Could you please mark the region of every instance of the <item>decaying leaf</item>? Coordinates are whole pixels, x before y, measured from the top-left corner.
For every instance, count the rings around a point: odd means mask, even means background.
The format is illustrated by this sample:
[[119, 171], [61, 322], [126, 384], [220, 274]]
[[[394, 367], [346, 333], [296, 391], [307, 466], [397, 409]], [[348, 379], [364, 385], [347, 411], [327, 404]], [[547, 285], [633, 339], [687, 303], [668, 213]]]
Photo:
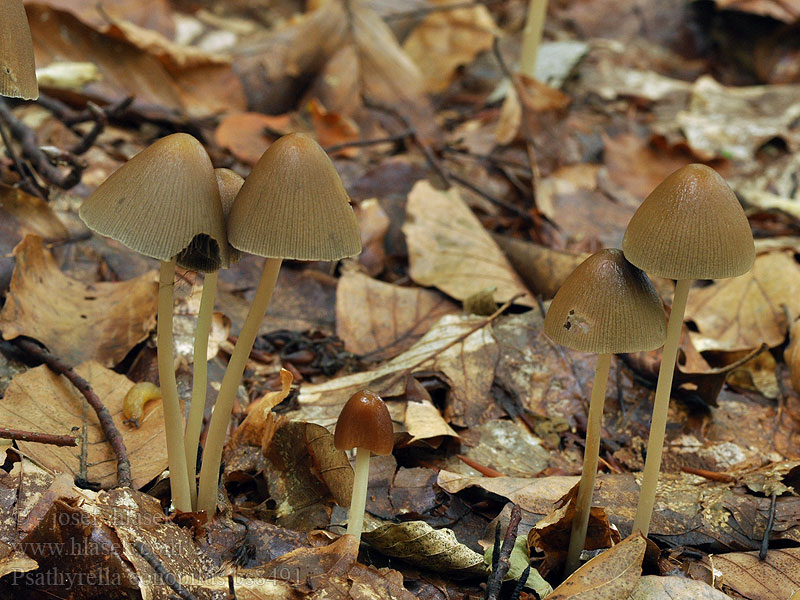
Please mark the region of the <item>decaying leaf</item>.
[[597, 556], [582, 566], [548, 596], [550, 600], [580, 599], [585, 600], [617, 600], [628, 597], [636, 587], [641, 576], [641, 566], [646, 547], [646, 540], [638, 531], [624, 540], [619, 544]]
[[[516, 539], [509, 558], [509, 568], [503, 581], [516, 581], [520, 580], [523, 574], [530, 566], [530, 558], [527, 537], [519, 534]], [[553, 592], [552, 586], [548, 582], [544, 580], [536, 569], [530, 569], [527, 575], [524, 586], [529, 589], [533, 589], [541, 599]], [[484, 563], [491, 571], [494, 552], [494, 545], [487, 548], [484, 554]]]
[[240, 425], [236, 428], [227, 445], [231, 447], [241, 444], [261, 447], [266, 430], [272, 420], [272, 409], [279, 404], [289, 395], [293, 378], [291, 372], [285, 369], [281, 369], [280, 373], [281, 389], [276, 391], [266, 393], [247, 407], [247, 415]]
[[[86, 461], [84, 474], [81, 465], [82, 440], [76, 447], [61, 447], [25, 442], [18, 442], [24, 452], [55, 472], [67, 472], [75, 477], [82, 476], [106, 488], [116, 484], [116, 458], [100, 427], [96, 414], [83, 397], [65, 378], [56, 375], [45, 366], [40, 366], [19, 375], [13, 379], [0, 406], [0, 421], [5, 426], [19, 429], [64, 434], [76, 433], [80, 436], [86, 423]], [[88, 381], [109, 411], [126, 444], [131, 465], [134, 487], [142, 487], [166, 468], [167, 461], [162, 408], [160, 402], [149, 402], [145, 408], [145, 415], [137, 429], [124, 424], [125, 417], [122, 412], [123, 400], [133, 383], [123, 375], [118, 374], [93, 361], [77, 366], [76, 371]]]
[[797, 579], [797, 574], [800, 570], [800, 548], [769, 549], [765, 560], [760, 560], [757, 552], [742, 552], [708, 556], [708, 567], [713, 569], [715, 585], [725, 592], [729, 591], [739, 597], [747, 598], [749, 600], [774, 600], [778, 598], [791, 598], [800, 588], [800, 583]]
[[729, 350], [752, 349], [764, 343], [771, 347], [781, 344], [785, 338], [788, 326], [782, 306], [786, 306], [791, 314], [800, 314], [800, 267], [791, 254], [780, 252], [772, 252], [758, 256], [751, 271], [739, 277], [716, 281], [712, 286], [690, 290], [685, 319], [696, 322], [700, 334], [691, 334], [694, 345], [701, 351], [716, 349]]
[[223, 118], [215, 131], [215, 140], [221, 146], [229, 150], [238, 160], [253, 166], [276, 138], [268, 132], [283, 132], [288, 133], [290, 129], [290, 119], [288, 115], [271, 116], [252, 112], [228, 114]]
[[444, 528], [436, 530], [423, 521], [409, 521], [402, 523], [388, 523], [363, 534], [364, 539], [372, 546], [384, 554], [401, 559], [411, 564], [439, 572], [445, 572], [453, 576], [480, 576], [486, 573], [483, 557], [458, 541], [452, 530]]
[[730, 600], [730, 597], [704, 582], [679, 576], [659, 576], [650, 575], [641, 577], [629, 600]]
[[58, 357], [73, 365], [93, 359], [109, 367], [120, 362], [133, 346], [145, 339], [154, 325], [157, 306], [157, 285], [155, 274], [151, 272], [130, 281], [116, 283], [102, 282], [88, 285], [65, 276], [59, 269], [52, 255], [44, 249], [42, 239], [37, 236], [29, 235], [14, 250], [17, 263], [12, 279], [11, 288], [0, 316], [0, 327], [4, 339], [12, 339], [21, 335], [32, 337], [42, 342]]
[[347, 350], [372, 360], [384, 360], [397, 355], [409, 348], [422, 337], [441, 316], [458, 311], [457, 306], [437, 292], [414, 287], [402, 287], [382, 282], [353, 271], [346, 271], [339, 280], [337, 288], [337, 334], [345, 343]]
[[534, 301], [519, 278], [489, 234], [464, 202], [455, 188], [445, 192], [437, 190], [427, 181], [417, 182], [408, 197], [407, 221], [403, 228], [408, 244], [410, 265], [409, 272], [413, 280], [423, 286], [435, 286], [456, 299], [463, 300], [477, 292], [492, 287], [497, 289], [495, 297], [498, 302], [505, 302], [520, 293], [526, 294], [514, 302], [532, 307]]

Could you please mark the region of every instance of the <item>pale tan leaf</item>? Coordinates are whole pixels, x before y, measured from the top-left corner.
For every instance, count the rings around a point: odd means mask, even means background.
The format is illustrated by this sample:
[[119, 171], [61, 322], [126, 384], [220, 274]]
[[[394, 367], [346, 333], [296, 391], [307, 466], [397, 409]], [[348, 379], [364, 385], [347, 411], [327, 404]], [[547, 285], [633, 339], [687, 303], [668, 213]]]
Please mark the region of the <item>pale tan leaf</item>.
[[[0, 407], [0, 422], [8, 427], [47, 433], [70, 434], [81, 434], [84, 421], [87, 427], [87, 479], [108, 488], [116, 484], [116, 458], [101, 429], [96, 414], [83, 397], [65, 378], [56, 375], [45, 366], [40, 366], [16, 376], [8, 387]], [[109, 411], [126, 444], [131, 465], [134, 487], [141, 487], [162, 472], [167, 467], [167, 460], [162, 407], [160, 402], [150, 402], [145, 407], [145, 414], [138, 429], [125, 424], [122, 409], [124, 397], [133, 384], [129, 379], [94, 362], [87, 362], [77, 367], [76, 372], [87, 380]], [[76, 447], [58, 447], [34, 443], [18, 442], [24, 452], [53, 471], [70, 473], [75, 477], [80, 475], [81, 440]]]
[[336, 310], [337, 320], [337, 334], [345, 343], [347, 350], [373, 360], [388, 359], [406, 350], [422, 337], [441, 316], [458, 311], [457, 306], [438, 293], [415, 287], [402, 287], [382, 282], [353, 271], [346, 271], [338, 281]]
[[435, 286], [456, 299], [463, 300], [476, 293], [491, 287], [496, 287], [496, 300], [501, 303], [520, 293], [526, 294], [514, 302], [532, 307], [535, 302], [490, 235], [463, 201], [455, 188], [445, 191], [436, 190], [428, 181], [419, 181], [408, 195], [407, 220], [403, 228], [409, 249], [410, 275], [415, 282], [425, 286]]
[[657, 576], [649, 575], [640, 578], [639, 582], [632, 595], [630, 600], [730, 600], [729, 596], [703, 582], [678, 576]]
[[690, 292], [686, 310], [686, 319], [694, 321], [699, 329], [699, 334], [692, 334], [692, 341], [699, 351], [716, 349], [727, 350], [751, 349], [765, 343], [772, 347], [781, 344], [785, 338], [788, 324], [782, 306], [786, 306], [791, 314], [800, 314], [800, 267], [791, 254], [783, 252], [771, 252], [757, 256], [751, 271], [739, 277], [715, 281], [713, 285], [702, 288], [694, 288]]
[[438, 445], [444, 437], [458, 438], [458, 434], [448, 425], [437, 408], [429, 400], [417, 401], [409, 400], [406, 404], [404, 423], [406, 431], [411, 437], [407, 444], [410, 444], [424, 440], [434, 446]]
[[800, 590], [800, 580], [797, 575], [800, 571], [800, 548], [769, 549], [765, 560], [760, 560], [757, 552], [740, 552], [709, 556], [708, 561], [715, 574], [715, 585], [725, 591], [730, 591], [738, 597], [743, 597], [749, 600], [769, 600], [789, 598]]
[[280, 370], [281, 389], [265, 393], [262, 397], [247, 406], [247, 415], [242, 423], [237, 427], [228, 443], [230, 447], [242, 444], [260, 447], [266, 430], [271, 419], [272, 409], [279, 404], [289, 395], [293, 378], [291, 372], [285, 369]]
[[14, 253], [17, 263], [12, 279], [10, 291], [0, 314], [0, 327], [4, 339], [12, 339], [21, 335], [32, 337], [42, 342], [57, 356], [73, 366], [91, 359], [110, 367], [119, 363], [134, 346], [145, 339], [154, 325], [157, 306], [157, 284], [154, 271], [131, 280], [117, 283], [103, 282], [88, 285], [68, 277], [61, 272], [50, 252], [44, 249], [42, 239], [37, 236], [29, 235], [16, 247]]
[[[422, 72], [426, 91], [436, 93], [446, 89], [459, 66], [471, 63], [479, 53], [492, 48], [493, 39], [499, 32], [488, 9], [482, 5], [430, 12], [404, 40], [403, 49], [419, 67]], [[451, 4], [450, 0], [434, 0], [432, 7]]]
[[646, 540], [638, 531], [624, 540], [619, 544], [597, 556], [582, 566], [548, 596], [549, 600], [618, 600], [628, 597], [634, 590], [641, 576], [641, 566], [646, 547]]
[[451, 574], [479, 576], [485, 575], [486, 570], [483, 557], [458, 541], [453, 531], [445, 528], [435, 529], [423, 521], [409, 521], [397, 524], [391, 523], [385, 524], [369, 532], [364, 532], [363, 537], [369, 544], [385, 555], [403, 559], [405, 562], [439, 572]]

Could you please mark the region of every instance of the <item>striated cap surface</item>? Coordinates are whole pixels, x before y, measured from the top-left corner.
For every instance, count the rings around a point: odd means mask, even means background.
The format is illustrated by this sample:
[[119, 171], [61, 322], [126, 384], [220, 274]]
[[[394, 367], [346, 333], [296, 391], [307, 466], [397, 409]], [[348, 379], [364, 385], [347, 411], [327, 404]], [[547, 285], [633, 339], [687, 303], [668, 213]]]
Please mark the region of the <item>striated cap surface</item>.
[[265, 257], [307, 260], [336, 260], [357, 254], [361, 251], [360, 235], [356, 219], [340, 177], [324, 151], [310, 136], [294, 133], [282, 137], [272, 144], [254, 167], [236, 198], [228, 222], [229, 239], [232, 246], [240, 250]]
[[722, 177], [712, 169], [702, 164], [690, 164], [671, 174], [654, 189], [632, 216], [624, 236], [623, 247], [626, 258], [635, 265], [651, 274], [673, 279], [713, 279], [735, 277], [748, 271], [752, 266], [755, 256], [752, 232], [744, 212], [735, 195]]
[[392, 423], [387, 407], [378, 394], [366, 390], [355, 393], [347, 402], [341, 412], [336, 424], [334, 436], [334, 446], [340, 450], [349, 450], [355, 448], [366, 448], [378, 455], [387, 455], [392, 453], [394, 439]]
[[597, 353], [622, 353], [651, 350], [663, 345], [666, 333], [666, 318], [660, 298], [646, 274], [627, 261], [620, 249], [604, 249], [594, 254], [581, 263], [564, 282], [551, 302], [544, 323], [544, 332], [555, 342], [576, 350]]
[[197, 270], [212, 271], [228, 265], [229, 259], [224, 217], [217, 182], [210, 159], [202, 145], [190, 135], [177, 133], [158, 140], [115, 171], [81, 206], [80, 216], [91, 230], [119, 241], [139, 253], [161, 260], [169, 260], [176, 256], [180, 266]]
[[31, 100], [37, 99], [39, 95], [38, 86], [36, 77], [32, 38], [26, 14], [22, 0], [1, 0], [0, 5], [0, 95]]
[[[234, 171], [226, 168], [215, 168], [214, 172], [217, 182], [224, 216], [227, 222], [232, 206], [236, 196], [244, 183], [244, 179]], [[234, 248], [228, 244], [229, 260], [231, 265], [241, 259], [242, 252]]]

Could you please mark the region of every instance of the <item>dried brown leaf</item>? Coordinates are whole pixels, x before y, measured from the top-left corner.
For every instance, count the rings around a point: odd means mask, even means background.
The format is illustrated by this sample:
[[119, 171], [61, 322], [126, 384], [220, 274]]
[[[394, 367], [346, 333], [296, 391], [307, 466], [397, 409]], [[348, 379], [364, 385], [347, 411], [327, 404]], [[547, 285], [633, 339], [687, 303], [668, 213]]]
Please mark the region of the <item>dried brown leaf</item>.
[[709, 556], [708, 561], [715, 574], [715, 584], [725, 591], [730, 591], [738, 597], [743, 597], [749, 600], [773, 600], [777, 598], [793, 598], [800, 587], [797, 576], [800, 571], [800, 548], [784, 548], [782, 549], [770, 549], [764, 561], [759, 559], [758, 552], [747, 552], [731, 553]]
[[343, 340], [348, 351], [361, 355], [370, 360], [386, 360], [412, 347], [443, 315], [457, 312], [458, 308], [439, 293], [414, 287], [402, 287], [382, 282], [353, 271], [346, 271], [339, 280], [337, 288], [337, 335]]
[[533, 307], [533, 299], [490, 235], [464, 202], [455, 188], [445, 191], [436, 190], [427, 180], [416, 183], [409, 194], [407, 206], [407, 221], [403, 228], [409, 249], [410, 275], [419, 285], [435, 286], [456, 299], [463, 300], [478, 292], [493, 287], [497, 289], [495, 297], [498, 302], [504, 302], [521, 293], [526, 294], [514, 302]]
[[96, 360], [107, 366], [115, 365], [138, 343], [146, 338], [154, 324], [157, 305], [157, 283], [152, 272], [129, 281], [117, 283], [102, 282], [88, 285], [65, 276], [59, 269], [52, 255], [44, 249], [42, 239], [32, 235], [26, 237], [14, 250], [17, 263], [12, 279], [11, 288], [0, 316], [0, 327], [4, 340], [24, 335], [40, 340], [58, 357], [73, 365], [89, 360]]
[[290, 119], [288, 115], [271, 116], [258, 113], [246, 112], [226, 115], [221, 121], [215, 132], [215, 141], [221, 146], [231, 151], [237, 160], [253, 166], [275, 138], [267, 132], [289, 132]]
[[[107, 488], [116, 484], [116, 459], [110, 446], [106, 441], [95, 412], [89, 407], [84, 398], [65, 378], [56, 375], [45, 366], [39, 366], [15, 377], [7, 388], [4, 400], [0, 407], [0, 421], [7, 427], [50, 433], [68, 434], [72, 432], [81, 433], [85, 421], [87, 428], [87, 478]], [[116, 373], [95, 362], [88, 362], [77, 367], [76, 371], [88, 381], [108, 409], [125, 442], [131, 464], [134, 486], [141, 487], [164, 470], [167, 464], [162, 408], [160, 403], [150, 401], [145, 408], [145, 415], [137, 429], [124, 424], [125, 417], [122, 412], [123, 399], [133, 383], [124, 376]], [[76, 447], [59, 447], [19, 441], [20, 449], [55, 472], [67, 472], [78, 478], [81, 473], [81, 444]]]
[[263, 438], [271, 420], [272, 409], [283, 401], [291, 391], [292, 377], [291, 372], [285, 369], [281, 369], [280, 374], [281, 386], [280, 390], [265, 393], [262, 397], [247, 406], [247, 415], [244, 420], [236, 429], [228, 442], [228, 446], [232, 447], [242, 444], [261, 447]]
[[630, 600], [731, 600], [728, 596], [704, 582], [674, 575], [661, 577], [661, 576], [648, 575], [641, 577], [632, 595]]
[[764, 343], [771, 347], [782, 344], [787, 332], [787, 325], [783, 306], [787, 307], [791, 314], [800, 314], [800, 267], [791, 254], [782, 252], [772, 252], [757, 256], [753, 269], [748, 273], [739, 277], [716, 281], [712, 286], [691, 289], [686, 310], [686, 319], [696, 323], [700, 333], [692, 335], [692, 341], [699, 351], [716, 349], [727, 350], [753, 349]]

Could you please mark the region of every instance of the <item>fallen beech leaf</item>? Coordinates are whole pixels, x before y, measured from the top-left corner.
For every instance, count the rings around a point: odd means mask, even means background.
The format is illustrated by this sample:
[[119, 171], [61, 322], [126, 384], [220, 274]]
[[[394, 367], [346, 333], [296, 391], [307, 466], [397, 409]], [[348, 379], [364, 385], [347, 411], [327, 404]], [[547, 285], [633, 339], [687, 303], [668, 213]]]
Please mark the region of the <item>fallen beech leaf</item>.
[[462, 300], [482, 290], [493, 287], [497, 289], [495, 297], [498, 302], [505, 302], [517, 294], [526, 294], [514, 302], [532, 307], [535, 302], [490, 235], [462, 199], [455, 188], [445, 191], [436, 190], [427, 180], [416, 183], [408, 195], [407, 212], [407, 221], [403, 228], [407, 240], [410, 266], [409, 273], [413, 280], [422, 286], [435, 286], [454, 298]]
[[273, 416], [272, 409], [279, 404], [289, 395], [293, 378], [291, 372], [285, 369], [280, 370], [281, 389], [276, 391], [268, 392], [247, 407], [247, 415], [240, 425], [235, 430], [227, 444], [230, 448], [242, 444], [260, 447], [266, 430]]
[[486, 572], [483, 556], [460, 543], [451, 529], [434, 529], [424, 521], [409, 521], [401, 523], [388, 523], [363, 534], [365, 541], [385, 555], [401, 559], [413, 565], [455, 576], [484, 576]]
[[218, 125], [214, 135], [217, 144], [231, 151], [235, 158], [249, 165], [254, 165], [260, 158], [264, 152], [276, 138], [268, 132], [282, 133], [290, 131], [290, 119], [288, 115], [271, 116], [258, 113], [246, 112], [226, 115]]
[[353, 271], [346, 271], [338, 281], [336, 310], [337, 320], [337, 336], [343, 340], [348, 351], [358, 354], [368, 360], [384, 360], [405, 351], [421, 338], [443, 315], [458, 312], [457, 306], [436, 292], [414, 287], [402, 287], [382, 282]]
[[471, 63], [479, 53], [490, 49], [494, 38], [499, 32], [487, 7], [481, 5], [437, 11], [435, 7], [449, 4], [449, 0], [434, 0], [431, 4], [432, 11], [416, 26], [403, 43], [403, 49], [415, 62], [423, 73], [425, 91], [434, 93], [443, 91], [450, 84], [458, 66]]
[[[442, 370], [450, 382], [452, 402], [447, 408], [447, 421], [474, 424], [492, 419], [496, 409], [489, 393], [495, 370], [486, 367], [496, 361], [497, 347], [490, 331], [484, 326], [486, 319], [464, 316], [446, 315], [422, 338], [409, 350], [371, 370], [338, 378], [319, 384], [303, 385], [298, 396], [299, 410], [294, 417], [328, 426], [334, 424], [343, 405], [352, 394], [361, 389], [369, 388], [385, 397], [399, 395], [403, 392], [406, 376], [411, 370]], [[389, 403], [389, 409], [395, 421], [403, 420], [398, 408]]]
[[110, 367], [120, 362], [133, 346], [145, 339], [154, 325], [157, 306], [157, 283], [153, 271], [129, 281], [116, 283], [102, 282], [88, 285], [65, 276], [59, 269], [52, 255], [44, 249], [42, 239], [37, 236], [29, 235], [13, 250], [17, 263], [12, 279], [10, 291], [0, 314], [0, 328], [4, 339], [8, 340], [23, 335], [37, 339], [46, 345], [50, 351], [69, 364], [74, 365], [93, 359]]
[[706, 583], [680, 576], [659, 576], [650, 575], [641, 577], [629, 600], [730, 600], [730, 597]]
[[327, 525], [329, 520], [324, 504], [331, 495], [340, 506], [347, 507], [350, 503], [354, 475], [346, 454], [334, 447], [332, 434], [325, 428], [315, 424], [296, 421], [279, 424], [265, 452], [265, 456], [270, 468], [265, 471], [271, 496], [278, 506], [276, 513], [277, 523], [282, 526], [308, 531], [315, 528]]
[[71, 13], [86, 24], [99, 29], [107, 25], [109, 17], [117, 19], [121, 19], [148, 29], [157, 31], [168, 37], [173, 37], [175, 28], [172, 16], [172, 8], [167, 0], [150, 0], [146, 3], [136, 0], [104, 0], [102, 10], [98, 10], [96, 0], [46, 0], [45, 4], [53, 8]]
[[424, 440], [429, 445], [435, 447], [441, 444], [442, 439], [446, 437], [459, 438], [458, 434], [452, 429], [442, 417], [439, 411], [430, 400], [417, 401], [409, 400], [406, 404], [404, 423], [406, 431], [411, 438], [406, 444], [413, 444]]
[[[327, 110], [318, 99], [312, 98], [307, 107], [318, 143], [324, 148], [335, 145], [358, 140], [360, 136], [360, 130], [357, 124], [350, 118]], [[360, 150], [357, 146], [352, 146], [336, 151], [336, 155], [351, 157], [357, 156]]]
[[691, 289], [687, 303], [686, 319], [696, 322], [700, 334], [692, 334], [692, 341], [699, 351], [714, 350], [736, 350], [757, 348], [762, 342], [773, 348], [784, 341], [787, 330], [785, 314], [781, 306], [785, 305], [792, 314], [800, 314], [800, 268], [792, 254], [781, 252], [771, 252], [757, 256], [751, 271], [739, 277], [721, 280], [707, 287]]
[[745, 552], [710, 555], [707, 560], [715, 575], [715, 584], [725, 591], [730, 591], [740, 597], [750, 600], [771, 600], [789, 598], [799, 590], [800, 584], [797, 579], [797, 574], [800, 570], [800, 548], [769, 549], [765, 560], [760, 560], [757, 552]]
[[[80, 434], [85, 421], [87, 428], [87, 479], [104, 487], [116, 485], [116, 459], [110, 445], [106, 442], [95, 413], [82, 396], [65, 378], [56, 375], [45, 366], [40, 366], [16, 376], [8, 387], [0, 407], [0, 422], [7, 427], [50, 433], [68, 434], [73, 431]], [[88, 362], [77, 366], [76, 371], [88, 381], [109, 411], [126, 444], [130, 461], [134, 487], [141, 487], [162, 472], [167, 465], [161, 402], [150, 402], [145, 407], [145, 415], [137, 429], [125, 425], [122, 410], [124, 396], [133, 385], [129, 379], [94, 362]], [[81, 473], [81, 440], [76, 447], [60, 447], [24, 442], [17, 442], [24, 452], [55, 472], [67, 472], [78, 478]]]
[[636, 587], [641, 575], [641, 566], [646, 547], [646, 539], [637, 532], [582, 566], [548, 596], [548, 600], [565, 600], [569, 599], [592, 600], [616, 600], [629, 597]]

